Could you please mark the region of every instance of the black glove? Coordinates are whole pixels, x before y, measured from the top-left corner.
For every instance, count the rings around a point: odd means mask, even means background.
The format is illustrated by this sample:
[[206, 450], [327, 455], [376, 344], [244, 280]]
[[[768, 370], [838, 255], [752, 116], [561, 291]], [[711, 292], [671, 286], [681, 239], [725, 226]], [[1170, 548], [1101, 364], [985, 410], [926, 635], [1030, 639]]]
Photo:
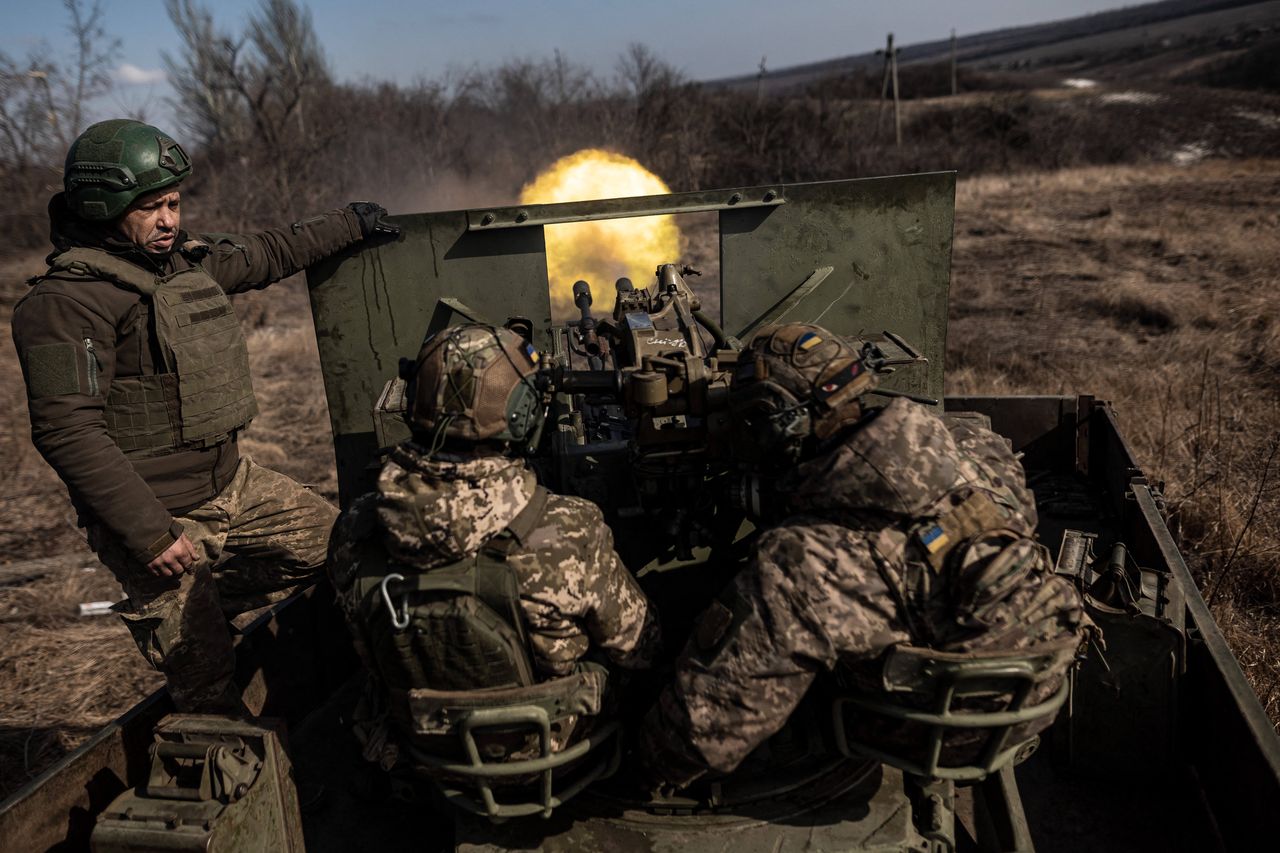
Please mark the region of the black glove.
[[358, 218], [362, 236], [365, 240], [375, 236], [398, 236], [401, 232], [400, 226], [385, 222], [384, 217], [389, 213], [386, 209], [377, 203], [365, 201], [349, 203], [348, 208], [354, 212]]

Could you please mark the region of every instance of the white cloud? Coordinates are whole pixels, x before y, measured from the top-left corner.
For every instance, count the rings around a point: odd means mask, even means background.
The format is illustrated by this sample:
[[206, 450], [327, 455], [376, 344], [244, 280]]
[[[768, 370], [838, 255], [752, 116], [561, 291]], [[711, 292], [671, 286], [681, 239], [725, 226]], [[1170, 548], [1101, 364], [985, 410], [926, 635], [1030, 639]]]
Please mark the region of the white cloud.
[[166, 72], [162, 69], [144, 69], [127, 62], [122, 64], [116, 69], [115, 76], [119, 82], [126, 85], [134, 85], [163, 83], [166, 79]]

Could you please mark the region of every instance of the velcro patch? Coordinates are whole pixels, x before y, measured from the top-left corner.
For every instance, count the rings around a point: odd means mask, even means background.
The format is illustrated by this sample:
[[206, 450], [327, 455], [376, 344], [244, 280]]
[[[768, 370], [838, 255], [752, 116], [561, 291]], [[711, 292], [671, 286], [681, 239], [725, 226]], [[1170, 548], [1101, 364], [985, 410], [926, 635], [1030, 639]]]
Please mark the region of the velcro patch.
[[27, 376], [28, 396], [32, 399], [81, 393], [78, 366], [78, 357], [76, 344], [59, 342], [34, 346], [28, 349], [25, 354]]
[[720, 601], [715, 600], [700, 617], [694, 633], [695, 642], [700, 650], [705, 652], [714, 649], [720, 644], [734, 620], [734, 615], [732, 610]]

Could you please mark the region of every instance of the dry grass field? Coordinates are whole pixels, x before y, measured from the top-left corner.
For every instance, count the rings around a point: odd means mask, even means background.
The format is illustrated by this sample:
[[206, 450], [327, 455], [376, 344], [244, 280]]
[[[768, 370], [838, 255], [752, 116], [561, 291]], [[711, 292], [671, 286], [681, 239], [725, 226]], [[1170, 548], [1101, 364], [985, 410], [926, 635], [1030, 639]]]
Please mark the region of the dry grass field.
[[[1127, 435], [1153, 478], [1164, 481], [1175, 525], [1219, 619], [1273, 719], [1280, 717], [1280, 458], [1276, 457], [1280, 414], [1280, 161], [1204, 161], [1187, 165], [1117, 166], [966, 179], [959, 182], [948, 351], [948, 393], [1090, 393], [1115, 403]], [[77, 604], [118, 594], [102, 569], [46, 577], [23, 586], [0, 587], [0, 795], [10, 791], [158, 684], [114, 618], [78, 618]], [[242, 442], [246, 452], [334, 496], [335, 484], [325, 406], [304, 289], [294, 281], [241, 301], [263, 413]], [[22, 387], [9, 335], [0, 335], [0, 449], [9, 481], [0, 497], [0, 564], [53, 553], [88, 552], [76, 531], [62, 487], [30, 446]], [[26, 274], [39, 266], [39, 254], [0, 268], [0, 321], [6, 325]]]

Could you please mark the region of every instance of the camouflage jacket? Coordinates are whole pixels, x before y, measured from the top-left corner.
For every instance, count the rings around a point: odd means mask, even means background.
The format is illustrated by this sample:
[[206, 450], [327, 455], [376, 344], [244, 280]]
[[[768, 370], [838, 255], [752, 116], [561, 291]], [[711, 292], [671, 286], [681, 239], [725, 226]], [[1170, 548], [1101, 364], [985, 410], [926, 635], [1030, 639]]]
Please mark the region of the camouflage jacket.
[[[826, 453], [801, 464], [780, 486], [790, 517], [760, 536], [750, 563], [702, 617], [641, 733], [640, 755], [652, 778], [683, 786], [709, 770], [730, 772], [757, 746], [782, 727], [819, 672], [874, 658], [894, 644], [913, 643], [955, 652], [1010, 651], [1047, 642], [1078, 643], [1085, 619], [1075, 587], [1049, 573], [1043, 550], [1037, 544], [1012, 577], [1002, 579], [959, 618], [954, 605], [956, 590], [933, 579], [912, 536], [922, 520], [935, 516], [952, 495], [981, 490], [998, 508], [1003, 526], [1022, 534], [1033, 533], [1037, 515], [1023, 472], [1004, 439], [973, 424], [945, 422], [921, 405], [897, 399]], [[986, 553], [965, 554], [965, 576], [981, 574]]]
[[[381, 546], [372, 550], [377, 559], [420, 570], [451, 564], [475, 552], [488, 540], [503, 530], [531, 500], [537, 478], [522, 460], [496, 455], [457, 461], [442, 454], [430, 459], [412, 442], [395, 449], [380, 476], [377, 490], [358, 499], [335, 525], [328, 568], [366, 664], [372, 660], [365, 648], [357, 603], [350, 596], [361, 541], [374, 536]], [[602, 650], [620, 667], [639, 669], [650, 667], [660, 642], [656, 610], [614, 552], [612, 536], [598, 507], [580, 498], [550, 494], [542, 518], [527, 539], [506, 558], [515, 571], [533, 664], [543, 678], [568, 675], [592, 647]]]

